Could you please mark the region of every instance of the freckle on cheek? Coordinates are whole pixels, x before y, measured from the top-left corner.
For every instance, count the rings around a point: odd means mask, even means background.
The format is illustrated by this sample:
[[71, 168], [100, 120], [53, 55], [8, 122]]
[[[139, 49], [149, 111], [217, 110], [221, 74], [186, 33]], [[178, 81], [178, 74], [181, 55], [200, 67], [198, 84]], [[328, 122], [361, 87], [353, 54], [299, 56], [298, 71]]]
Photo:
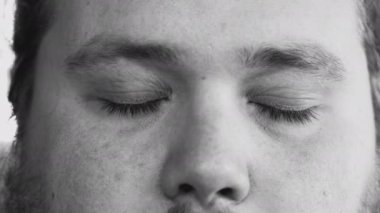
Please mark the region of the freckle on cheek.
[[119, 182], [120, 181], [122, 180], [124, 175], [121, 173], [119, 172], [114, 175], [114, 180]]

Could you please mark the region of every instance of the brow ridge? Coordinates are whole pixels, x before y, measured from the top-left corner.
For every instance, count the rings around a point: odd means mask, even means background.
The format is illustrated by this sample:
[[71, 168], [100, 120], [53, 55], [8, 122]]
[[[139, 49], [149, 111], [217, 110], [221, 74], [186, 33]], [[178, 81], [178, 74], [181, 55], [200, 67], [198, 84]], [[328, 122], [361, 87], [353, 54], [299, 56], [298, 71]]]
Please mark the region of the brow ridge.
[[252, 48], [243, 48], [240, 53], [244, 65], [250, 68], [273, 69], [277, 70], [290, 69], [297, 69], [334, 80], [340, 80], [343, 78], [345, 69], [340, 59], [336, 56], [325, 49], [317, 45], [303, 44], [291, 44], [293, 45], [281, 46], [281, 47], [270, 45], [264, 45], [256, 50]]
[[65, 59], [65, 63], [70, 70], [83, 67], [88, 67], [103, 62], [109, 62], [118, 58], [125, 58], [130, 60], [155, 62], [162, 63], [178, 64], [180, 51], [175, 47], [170, 47], [170, 45], [154, 43], [141, 43], [133, 42], [127, 38], [121, 38], [113, 36], [99, 35], [92, 39], [76, 52]]

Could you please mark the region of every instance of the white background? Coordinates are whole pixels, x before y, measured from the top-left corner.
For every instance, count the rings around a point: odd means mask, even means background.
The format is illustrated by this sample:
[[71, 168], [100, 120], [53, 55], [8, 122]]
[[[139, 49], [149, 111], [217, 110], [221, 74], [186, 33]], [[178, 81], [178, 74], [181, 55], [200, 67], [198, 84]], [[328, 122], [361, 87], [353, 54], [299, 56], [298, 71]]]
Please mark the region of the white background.
[[13, 141], [16, 127], [16, 125], [14, 117], [11, 118], [11, 106], [7, 100], [7, 96], [9, 84], [9, 69], [13, 62], [14, 57], [10, 48], [12, 42], [13, 26], [14, 0], [0, 0], [0, 145]]

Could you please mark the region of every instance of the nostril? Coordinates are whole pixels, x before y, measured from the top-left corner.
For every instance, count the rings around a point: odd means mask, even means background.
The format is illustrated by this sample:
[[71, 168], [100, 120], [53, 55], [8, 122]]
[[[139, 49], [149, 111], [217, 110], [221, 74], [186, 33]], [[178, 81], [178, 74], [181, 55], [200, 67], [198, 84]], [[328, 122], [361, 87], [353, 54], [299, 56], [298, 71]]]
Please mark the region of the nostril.
[[217, 194], [222, 197], [232, 200], [235, 200], [235, 190], [229, 187], [225, 187], [227, 188], [224, 188], [218, 191]]
[[192, 185], [184, 183], [185, 184], [180, 184], [178, 189], [180, 194], [186, 194], [191, 193], [196, 190], [195, 189]]

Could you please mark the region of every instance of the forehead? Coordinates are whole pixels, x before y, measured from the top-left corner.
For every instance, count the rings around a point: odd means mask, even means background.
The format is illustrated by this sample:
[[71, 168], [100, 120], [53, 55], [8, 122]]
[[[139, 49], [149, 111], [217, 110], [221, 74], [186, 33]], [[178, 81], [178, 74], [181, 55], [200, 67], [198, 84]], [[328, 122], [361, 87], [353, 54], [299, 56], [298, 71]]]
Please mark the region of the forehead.
[[208, 43], [212, 40], [215, 44], [219, 42], [227, 43], [236, 41], [263, 42], [275, 40], [300, 39], [305, 40], [312, 38], [317, 38], [322, 42], [330, 34], [349, 33], [357, 32], [358, 15], [355, 0], [285, 0], [281, 1], [269, 0], [241, 0], [237, 1], [227, 0], [159, 0], [146, 0], [142, 1], [132, 0], [121, 1], [117, 0], [68, 0], [66, 1], [58, 1], [56, 22], [66, 33], [70, 33], [80, 40], [89, 39], [93, 34], [106, 33], [128, 34], [132, 38], [153, 40], [169, 40], [182, 43], [186, 40], [190, 43], [195, 40], [199, 43]]
[[[240, 0], [236, 1], [228, 0], [146, 0], [142, 1], [134, 0], [110, 0], [106, 1], [98, 0], [68, 0], [66, 1], [57, 1], [54, 23], [50, 30], [50, 40], [54, 43], [59, 43], [61, 54], [71, 54], [98, 35], [111, 35], [117, 37], [124, 37], [133, 42], [146, 43], [161, 43], [179, 46], [192, 52], [194, 57], [215, 57], [230, 50], [242, 47], [258, 48], [264, 45], [296, 43], [306, 44], [311, 43], [325, 48], [332, 53], [339, 56], [345, 66], [350, 67], [354, 70], [365, 61], [361, 40], [357, 2], [353, 0], [284, 0], [280, 1], [270, 0]], [[359, 57], [352, 52], [360, 53], [364, 57]]]

